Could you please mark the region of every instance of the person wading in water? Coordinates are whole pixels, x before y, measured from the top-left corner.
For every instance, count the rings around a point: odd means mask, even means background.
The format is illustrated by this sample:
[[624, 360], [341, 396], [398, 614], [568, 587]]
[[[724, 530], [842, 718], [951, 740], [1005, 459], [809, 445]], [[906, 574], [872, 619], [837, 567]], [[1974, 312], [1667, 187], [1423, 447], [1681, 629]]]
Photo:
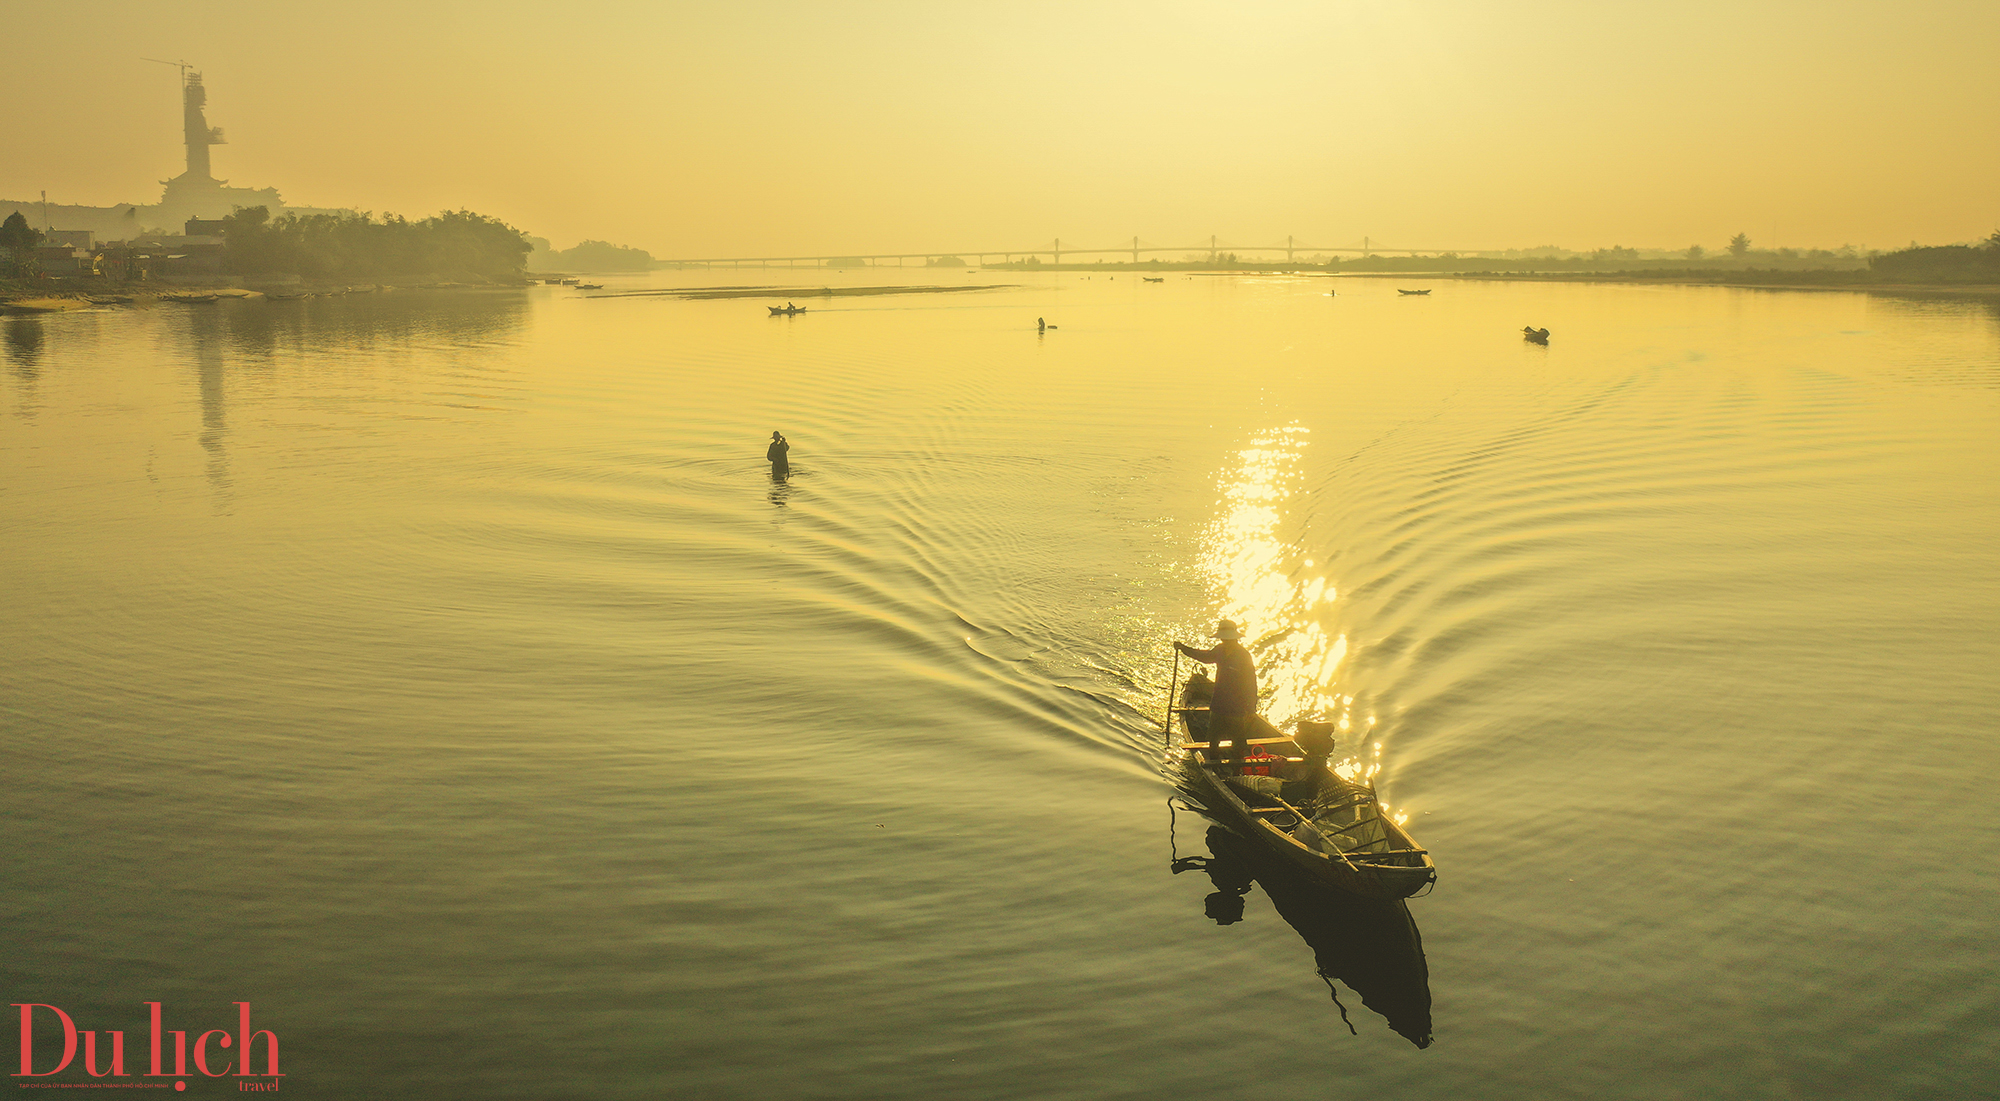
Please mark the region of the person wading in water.
[[1209, 716], [1209, 744], [1219, 749], [1226, 740], [1231, 745], [1225, 756], [1236, 760], [1246, 754], [1250, 720], [1255, 716], [1258, 698], [1255, 662], [1249, 651], [1241, 643], [1242, 631], [1233, 621], [1221, 620], [1212, 636], [1221, 641], [1213, 649], [1196, 650], [1176, 640], [1173, 646], [1193, 660], [1217, 665]]
[[772, 441], [767, 449], [767, 458], [771, 465], [771, 475], [774, 480], [785, 480], [790, 474], [788, 458], [789, 444], [779, 431], [773, 431]]

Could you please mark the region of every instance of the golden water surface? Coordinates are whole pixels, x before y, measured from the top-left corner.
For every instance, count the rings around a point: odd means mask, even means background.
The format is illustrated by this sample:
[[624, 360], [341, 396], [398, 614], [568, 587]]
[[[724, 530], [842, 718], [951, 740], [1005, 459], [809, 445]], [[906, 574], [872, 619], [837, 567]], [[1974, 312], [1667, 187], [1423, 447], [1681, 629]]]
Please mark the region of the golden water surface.
[[[149, 1000], [192, 1028], [226, 1027], [243, 999], [285, 1040], [286, 1088], [339, 1097], [1293, 1097], [1350, 1089], [1403, 1098], [1969, 1097], [1995, 1082], [1994, 835], [2000, 308], [1978, 299], [1551, 284], [1359, 279], [748, 270], [662, 273], [617, 285], [1003, 283], [998, 291], [822, 299], [779, 319], [759, 299], [593, 298], [565, 288], [241, 302], [0, 319], [0, 743], [8, 774], [1, 970], [10, 1001], [60, 1004], [84, 1027], [144, 1034]], [[1282, 886], [1250, 890], [1241, 923], [1204, 916], [1211, 882], [1167, 867], [1204, 844], [1199, 819], [1169, 821], [1159, 739], [1174, 637], [1196, 643], [1221, 616], [1247, 623], [1271, 719], [1326, 718], [1441, 869], [1435, 893], [1410, 903], [1423, 951], [1434, 1045], [1420, 1052], [1385, 1024], [1392, 1000], [1340, 986], [1353, 1037], [1314, 972], [1354, 929], [1314, 941]], [[792, 479], [774, 485], [762, 457], [771, 430], [791, 439]]]

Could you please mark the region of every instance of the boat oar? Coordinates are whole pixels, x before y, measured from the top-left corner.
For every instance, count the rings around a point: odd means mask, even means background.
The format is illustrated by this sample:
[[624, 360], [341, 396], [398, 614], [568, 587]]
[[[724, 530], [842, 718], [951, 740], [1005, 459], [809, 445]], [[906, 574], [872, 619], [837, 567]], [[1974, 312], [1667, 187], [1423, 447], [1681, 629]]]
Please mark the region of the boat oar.
[[1180, 652], [1177, 646], [1174, 652], [1174, 661], [1173, 672], [1169, 682], [1162, 727], [1163, 745], [1170, 744], [1171, 738], [1171, 723], [1173, 711], [1173, 697], [1178, 684], [1178, 665]]

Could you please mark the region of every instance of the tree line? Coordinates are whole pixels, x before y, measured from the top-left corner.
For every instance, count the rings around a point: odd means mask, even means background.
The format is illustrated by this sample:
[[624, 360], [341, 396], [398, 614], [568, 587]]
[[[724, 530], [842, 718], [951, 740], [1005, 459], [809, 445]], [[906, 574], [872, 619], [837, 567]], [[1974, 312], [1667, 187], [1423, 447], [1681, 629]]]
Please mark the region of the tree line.
[[519, 231], [499, 220], [467, 210], [450, 211], [414, 222], [392, 214], [377, 220], [368, 213], [284, 215], [272, 220], [266, 207], [242, 208], [224, 219], [224, 265], [231, 273], [245, 275], [294, 274], [306, 280], [520, 281], [531, 246]]
[[1868, 263], [1875, 274], [1901, 280], [1931, 283], [2000, 283], [2000, 229], [1979, 245], [1957, 245], [1926, 247], [1917, 246], [1872, 257]]

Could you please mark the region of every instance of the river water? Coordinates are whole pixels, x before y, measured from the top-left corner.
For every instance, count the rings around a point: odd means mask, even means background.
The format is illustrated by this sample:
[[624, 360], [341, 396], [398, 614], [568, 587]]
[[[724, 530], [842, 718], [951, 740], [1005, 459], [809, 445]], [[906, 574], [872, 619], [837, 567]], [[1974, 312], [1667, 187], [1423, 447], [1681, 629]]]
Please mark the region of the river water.
[[[908, 271], [656, 273], [611, 286], [1010, 284], [960, 293], [800, 299], [809, 313], [773, 319], [759, 299], [597, 298], [567, 288], [172, 305], [0, 320], [0, 742], [7, 770], [0, 973], [9, 1002], [58, 1005], [83, 1029], [126, 1030], [141, 1074], [150, 1001], [172, 1029], [233, 1028], [240, 1000], [281, 1040], [285, 1091], [325, 1097], [826, 1098], [1963, 1098], [1996, 1094], [2000, 975], [1993, 947], [2000, 700], [2000, 305], [1975, 299], [1565, 284], [1353, 279]], [[1247, 622], [1271, 719], [1330, 718], [1441, 871], [1435, 890], [1402, 910], [1356, 907], [1264, 873], [1169, 796], [1159, 733], [1174, 638], [1198, 642], [1221, 615]], [[774, 485], [762, 455], [774, 428], [792, 441], [792, 479]], [[61, 1058], [60, 1023], [37, 1009], [37, 1071]], [[193, 1074], [190, 1095], [238, 1088]]]

